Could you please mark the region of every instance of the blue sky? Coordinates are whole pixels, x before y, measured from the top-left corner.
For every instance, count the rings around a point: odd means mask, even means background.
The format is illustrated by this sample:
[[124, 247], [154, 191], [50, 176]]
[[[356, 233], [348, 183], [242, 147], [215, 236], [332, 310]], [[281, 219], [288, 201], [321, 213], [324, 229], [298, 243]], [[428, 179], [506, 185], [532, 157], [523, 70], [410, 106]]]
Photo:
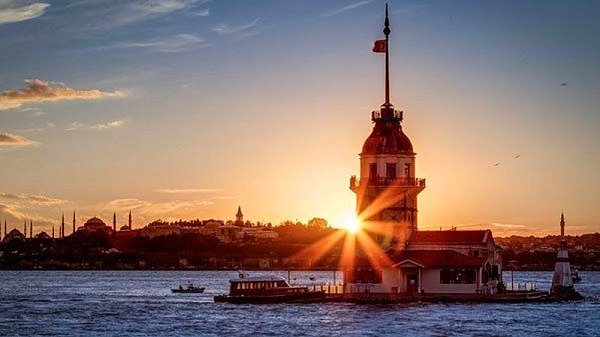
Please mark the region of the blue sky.
[[[2, 162], [0, 212], [15, 225], [32, 218], [47, 228], [65, 211], [78, 210], [82, 220], [96, 214], [108, 220], [115, 210], [123, 220], [130, 209], [139, 225], [158, 218], [232, 218], [240, 204], [251, 221], [307, 220], [318, 215], [334, 223], [354, 208], [354, 195], [347, 189], [349, 176], [358, 173], [358, 151], [371, 130], [369, 115], [383, 100], [383, 58], [371, 52], [372, 42], [381, 37], [384, 1], [206, 1], [196, 0], [116, 1], [0, 1], [0, 98], [0, 158]], [[420, 228], [483, 226], [506, 232], [555, 233], [561, 209], [574, 232], [599, 231], [600, 213], [593, 202], [599, 198], [600, 136], [600, 25], [597, 15], [600, 5], [593, 1], [390, 1], [391, 19], [392, 102], [405, 112], [404, 128], [417, 152], [417, 174], [428, 179], [428, 187], [420, 196]], [[27, 96], [16, 99], [7, 96], [10, 91]], [[33, 82], [43, 94], [30, 89]]]

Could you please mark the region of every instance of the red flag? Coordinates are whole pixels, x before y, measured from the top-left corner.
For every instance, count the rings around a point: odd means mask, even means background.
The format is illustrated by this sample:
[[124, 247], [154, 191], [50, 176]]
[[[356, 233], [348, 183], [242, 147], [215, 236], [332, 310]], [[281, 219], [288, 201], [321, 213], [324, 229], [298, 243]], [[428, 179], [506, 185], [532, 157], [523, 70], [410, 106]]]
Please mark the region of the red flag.
[[380, 53], [385, 53], [387, 50], [387, 44], [386, 40], [378, 40], [374, 42], [373, 52]]

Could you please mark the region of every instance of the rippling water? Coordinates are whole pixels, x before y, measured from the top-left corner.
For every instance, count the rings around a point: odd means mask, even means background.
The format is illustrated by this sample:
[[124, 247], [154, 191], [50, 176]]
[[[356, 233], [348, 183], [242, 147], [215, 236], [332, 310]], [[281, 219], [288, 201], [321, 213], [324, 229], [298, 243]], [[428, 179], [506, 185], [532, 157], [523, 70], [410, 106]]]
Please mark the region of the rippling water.
[[[239, 305], [212, 302], [213, 295], [228, 292], [228, 279], [237, 277], [237, 272], [215, 271], [0, 271], [0, 336], [171, 336], [228, 335], [239, 336], [262, 335], [327, 336], [331, 335], [362, 336], [394, 335], [415, 336], [600, 336], [600, 272], [580, 272], [583, 280], [576, 288], [588, 299], [579, 302], [547, 304], [414, 304], [393, 305], [309, 304]], [[536, 282], [539, 288], [548, 289], [551, 278], [551, 272], [514, 272], [515, 282]], [[172, 294], [169, 289], [189, 280], [206, 287], [205, 294]], [[292, 272], [291, 276], [298, 282], [309, 283], [308, 275], [315, 275], [317, 283], [332, 282], [333, 272]], [[504, 278], [510, 281], [510, 272]]]

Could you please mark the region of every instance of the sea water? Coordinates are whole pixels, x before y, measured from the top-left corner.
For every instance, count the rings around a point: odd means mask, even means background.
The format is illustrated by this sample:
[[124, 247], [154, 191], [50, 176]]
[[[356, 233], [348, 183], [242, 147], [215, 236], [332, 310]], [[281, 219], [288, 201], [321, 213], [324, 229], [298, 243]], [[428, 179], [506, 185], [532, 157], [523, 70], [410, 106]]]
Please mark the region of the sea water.
[[[239, 305], [224, 303], [213, 303], [212, 296], [228, 292], [229, 279], [239, 277], [236, 271], [0, 271], [0, 336], [223, 336], [330, 336], [334, 335], [353, 336], [600, 336], [600, 272], [580, 272], [583, 281], [575, 286], [587, 299], [579, 302], [543, 304], [436, 304], [426, 303], [379, 305], [361, 305], [344, 303]], [[334, 272], [301, 272], [293, 271], [289, 274], [292, 284], [333, 283]], [[539, 288], [547, 290], [550, 284], [552, 272], [514, 272], [514, 283], [535, 282]], [[190, 281], [206, 288], [204, 294], [172, 294], [170, 289]], [[505, 281], [510, 282], [511, 272], [504, 272]], [[255, 276], [272, 272], [249, 272]], [[336, 281], [341, 281], [341, 272], [335, 274]], [[288, 272], [275, 272], [287, 278]]]

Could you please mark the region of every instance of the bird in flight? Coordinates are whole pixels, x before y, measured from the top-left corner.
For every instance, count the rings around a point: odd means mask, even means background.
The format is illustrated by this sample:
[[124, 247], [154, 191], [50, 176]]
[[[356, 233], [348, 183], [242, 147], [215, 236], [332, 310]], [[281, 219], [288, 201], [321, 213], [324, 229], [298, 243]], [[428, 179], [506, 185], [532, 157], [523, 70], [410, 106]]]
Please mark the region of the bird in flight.
[[516, 159], [521, 157], [521, 155], [520, 154], [516, 154], [512, 157]]
[[492, 164], [497, 167], [498, 166], [500, 166], [500, 163], [499, 162], [496, 162]]
[[561, 87], [566, 87], [567, 86], [567, 82], [564, 82], [559, 85]]

